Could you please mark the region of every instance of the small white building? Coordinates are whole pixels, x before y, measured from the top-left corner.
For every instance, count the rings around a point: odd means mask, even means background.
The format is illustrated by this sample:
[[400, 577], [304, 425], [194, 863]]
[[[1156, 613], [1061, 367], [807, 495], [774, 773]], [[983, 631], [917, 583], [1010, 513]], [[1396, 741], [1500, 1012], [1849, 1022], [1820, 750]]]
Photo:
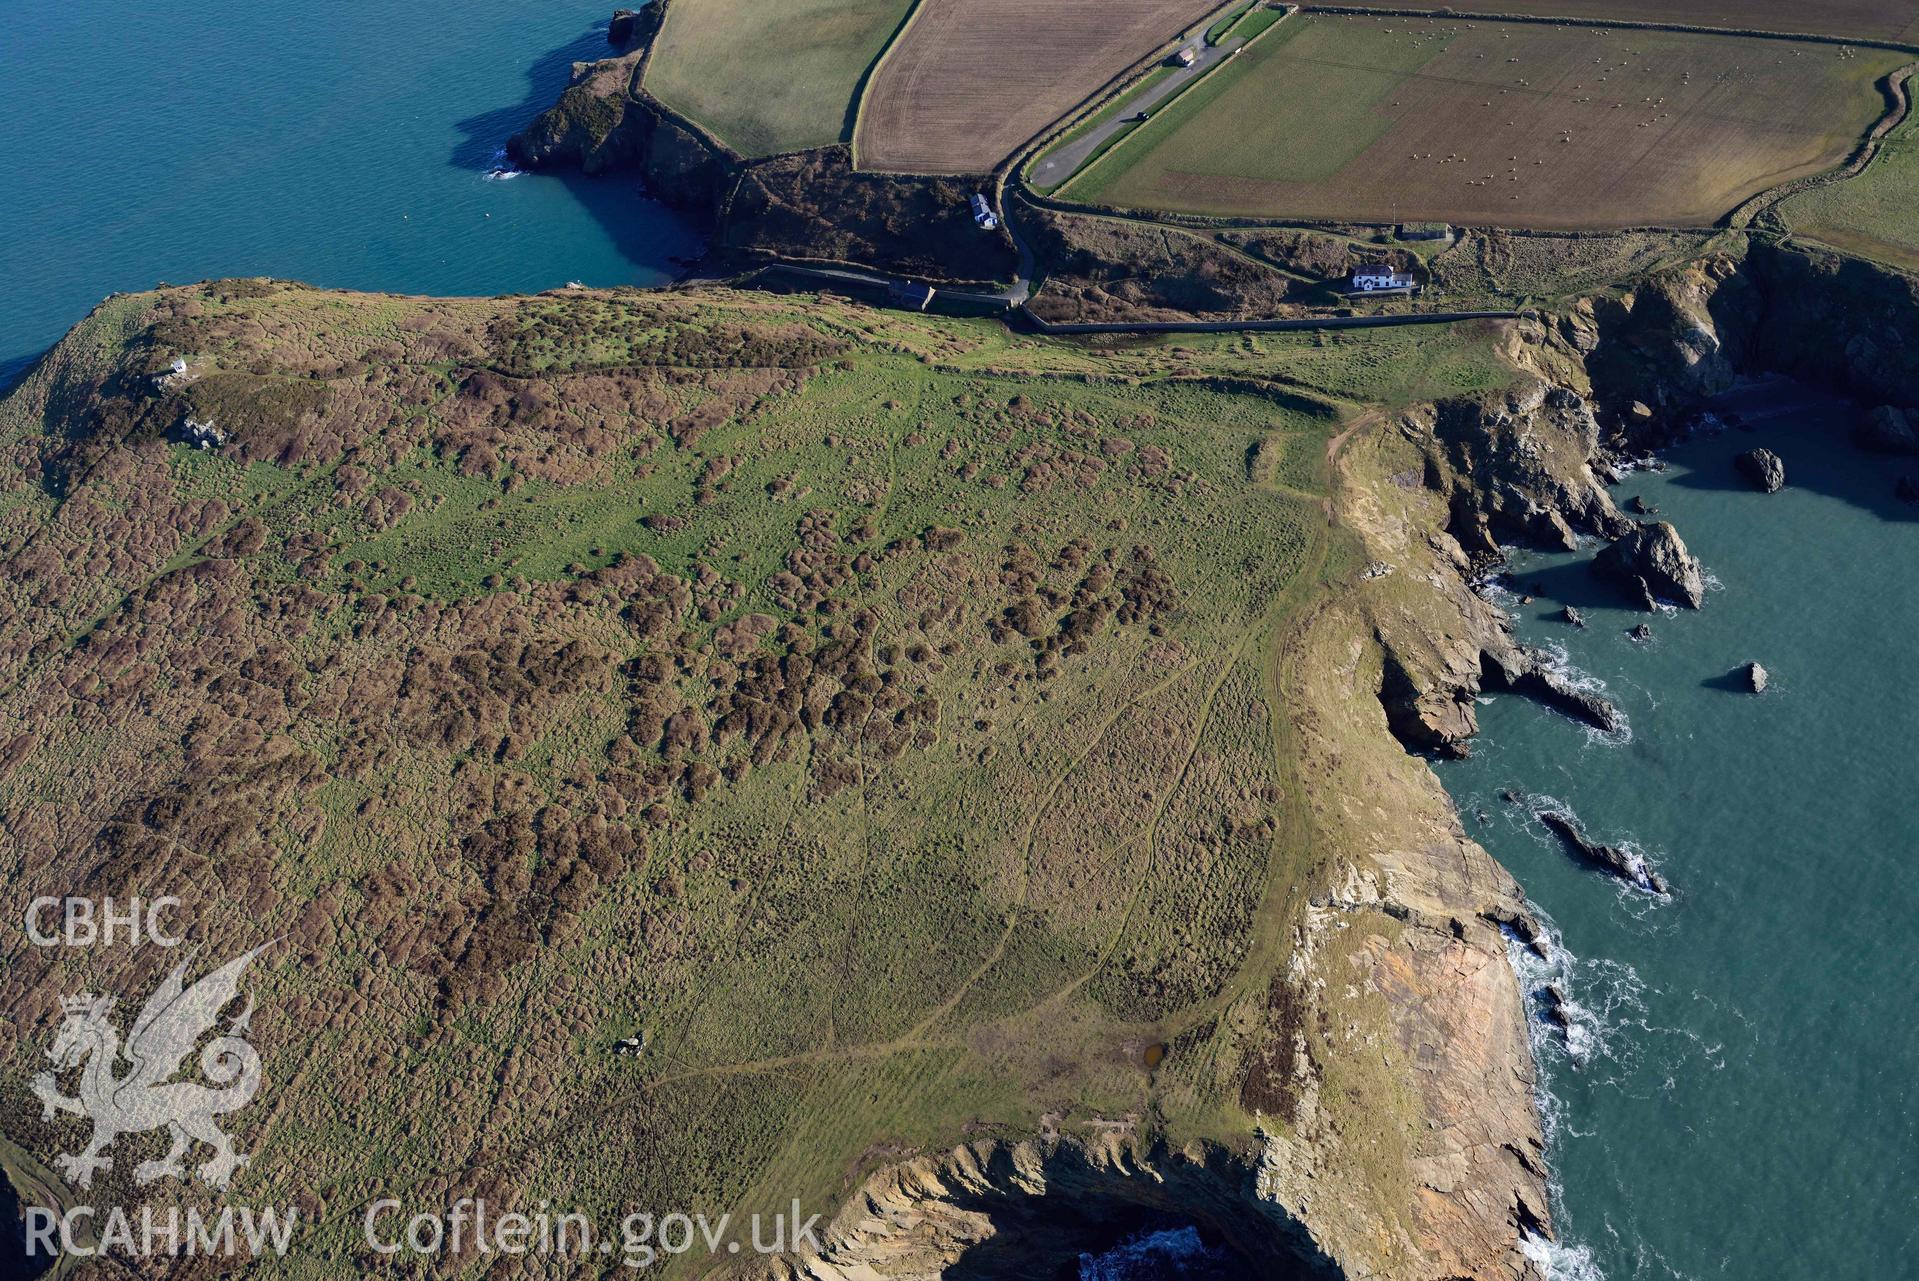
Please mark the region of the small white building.
[[1174, 60], [1180, 67], [1191, 67], [1197, 60], [1197, 52], [1191, 45], [1181, 48], [1174, 56]]
[[991, 207], [982, 193], [976, 193], [971, 197], [970, 204], [973, 217], [981, 230], [990, 232], [998, 228], [999, 222]]
[[1384, 268], [1362, 268], [1354, 271], [1351, 279], [1350, 292], [1361, 293], [1412, 289], [1416, 282], [1410, 273], [1399, 272]]

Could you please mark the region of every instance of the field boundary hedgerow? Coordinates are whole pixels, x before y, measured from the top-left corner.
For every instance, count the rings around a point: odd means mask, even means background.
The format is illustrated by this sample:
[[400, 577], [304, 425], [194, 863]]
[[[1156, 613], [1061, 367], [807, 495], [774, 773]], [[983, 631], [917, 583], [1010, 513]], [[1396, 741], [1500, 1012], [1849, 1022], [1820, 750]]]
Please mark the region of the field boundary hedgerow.
[[1652, 31], [1808, 42], [1844, 47], [1873, 48], [1919, 54], [1919, 44], [1874, 37], [1854, 37], [1819, 33], [1782, 31], [1631, 19], [1552, 16], [1518, 13], [1474, 13], [1445, 8], [1387, 8], [1309, 4], [1301, 6], [1301, 13], [1359, 17], [1399, 17], [1467, 22], [1501, 22], [1539, 25]]
[[1731, 227], [1763, 226], [1770, 231], [1786, 232], [1791, 230], [1779, 210], [1786, 201], [1802, 193], [1857, 178], [1865, 172], [1877, 157], [1887, 139], [1912, 117], [1910, 81], [1919, 64], [1912, 64], [1892, 72], [1878, 84], [1890, 103], [1889, 110], [1866, 136], [1845, 164], [1829, 172], [1795, 181], [1756, 195], [1729, 214], [1727, 224]]

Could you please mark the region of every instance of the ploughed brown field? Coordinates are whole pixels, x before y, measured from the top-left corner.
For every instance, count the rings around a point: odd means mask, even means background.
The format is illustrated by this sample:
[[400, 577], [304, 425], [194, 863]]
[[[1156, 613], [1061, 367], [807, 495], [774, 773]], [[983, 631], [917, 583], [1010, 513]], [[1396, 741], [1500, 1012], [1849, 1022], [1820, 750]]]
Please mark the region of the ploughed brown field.
[[882, 64], [867, 94], [855, 142], [861, 167], [885, 172], [964, 173], [989, 171], [1023, 143], [1092, 94], [1158, 44], [1194, 26], [1219, 7], [1219, 0], [925, 0], [925, 5]]
[[[1919, 0], [1456, 0], [1447, 7], [1463, 15], [1501, 15], [1642, 21], [1733, 29], [1907, 41], [1919, 40]], [[1361, 2], [1347, 7], [1389, 9], [1427, 6]]]
[[1909, 59], [1898, 52], [1803, 41], [1641, 30], [1427, 18], [1294, 15], [1200, 83], [1061, 190], [1062, 197], [1097, 205], [1203, 214], [1381, 221], [1412, 220], [1565, 229], [1708, 225], [1760, 190], [1838, 165], [1886, 107], [1873, 82]]

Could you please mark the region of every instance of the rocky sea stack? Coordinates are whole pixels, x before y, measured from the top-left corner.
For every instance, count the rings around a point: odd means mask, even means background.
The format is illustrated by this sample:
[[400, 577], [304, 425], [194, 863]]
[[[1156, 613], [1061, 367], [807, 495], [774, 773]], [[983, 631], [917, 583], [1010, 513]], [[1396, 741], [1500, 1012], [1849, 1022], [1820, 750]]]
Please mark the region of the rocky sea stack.
[[1645, 892], [1663, 896], [1670, 893], [1670, 886], [1660, 874], [1649, 866], [1643, 857], [1630, 850], [1594, 841], [1587, 837], [1571, 814], [1548, 809], [1535, 812], [1539, 821], [1559, 838], [1568, 850], [1582, 860]]
[[1776, 453], [1768, 449], [1759, 448], [1738, 455], [1735, 464], [1741, 475], [1765, 493], [1775, 493], [1785, 486], [1785, 470], [1783, 462]]
[[1675, 601], [1695, 610], [1703, 605], [1705, 586], [1700, 564], [1689, 552], [1673, 525], [1664, 521], [1637, 524], [1593, 560], [1593, 572], [1622, 586], [1644, 609], [1653, 610], [1661, 600]]

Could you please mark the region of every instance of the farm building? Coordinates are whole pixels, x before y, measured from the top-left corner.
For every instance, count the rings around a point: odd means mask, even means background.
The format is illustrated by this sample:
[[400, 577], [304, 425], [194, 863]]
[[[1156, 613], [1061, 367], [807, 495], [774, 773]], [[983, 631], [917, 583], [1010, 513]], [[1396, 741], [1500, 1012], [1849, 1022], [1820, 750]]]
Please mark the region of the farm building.
[[973, 217], [983, 231], [994, 231], [998, 226], [998, 220], [982, 193], [975, 193], [971, 198], [970, 204]]
[[1183, 67], [1190, 67], [1196, 62], [1197, 53], [1190, 45], [1180, 49], [1173, 57], [1172, 61], [1177, 65]]
[[1415, 283], [1414, 277], [1409, 273], [1395, 271], [1384, 268], [1359, 268], [1352, 274], [1349, 291], [1357, 293], [1405, 290], [1411, 290]]

